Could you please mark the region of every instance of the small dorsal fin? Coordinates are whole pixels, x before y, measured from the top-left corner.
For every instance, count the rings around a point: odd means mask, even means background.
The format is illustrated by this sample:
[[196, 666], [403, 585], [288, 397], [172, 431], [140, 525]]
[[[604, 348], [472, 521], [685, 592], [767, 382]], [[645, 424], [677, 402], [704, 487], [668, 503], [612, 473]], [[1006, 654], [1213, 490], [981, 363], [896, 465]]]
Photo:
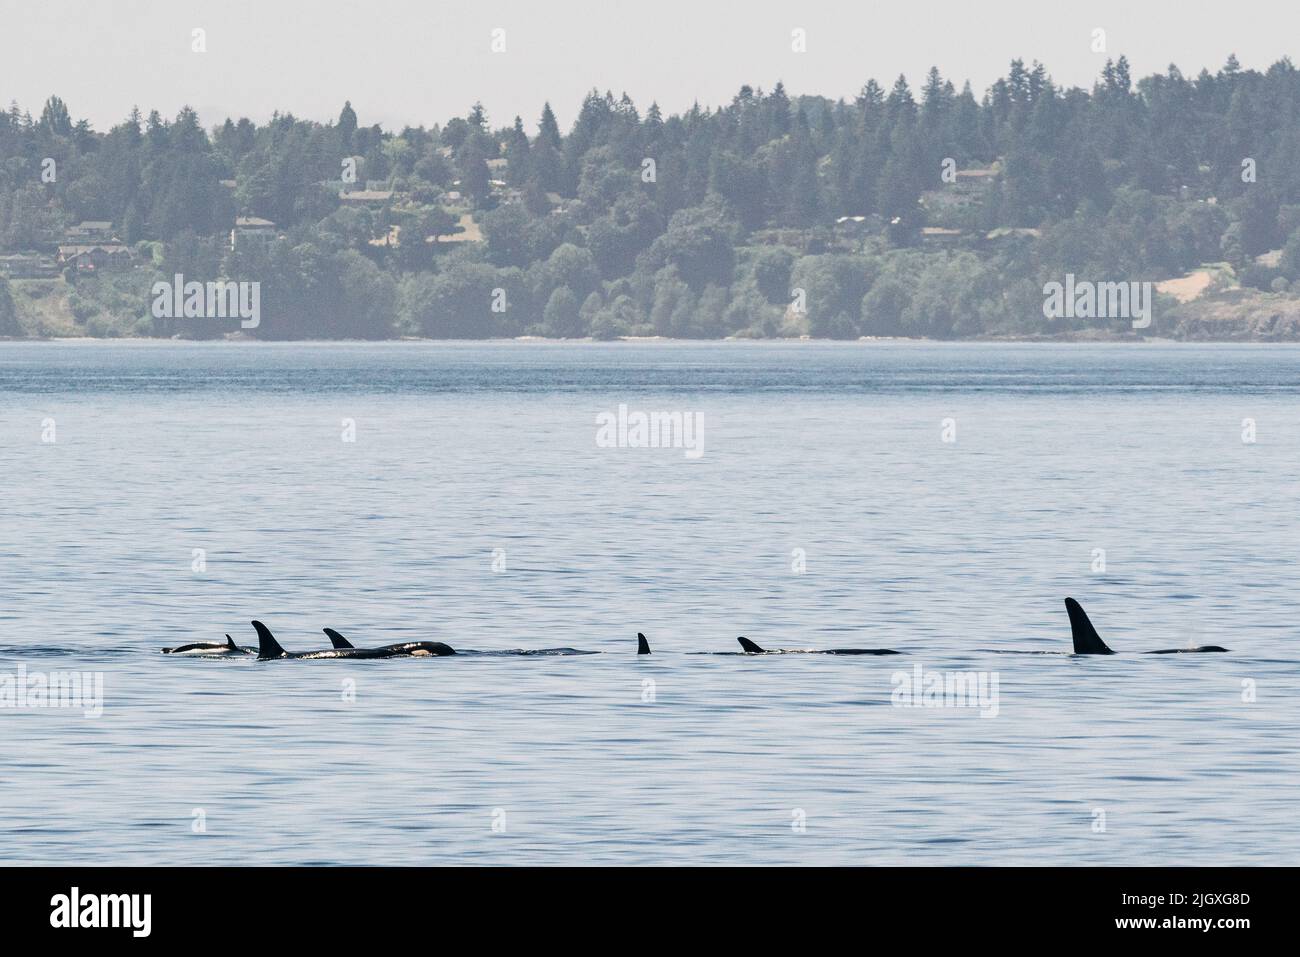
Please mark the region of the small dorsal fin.
[[331, 641], [333, 648], [338, 649], [350, 649], [354, 647], [351, 642], [334, 629], [328, 628], [323, 628], [324, 632]]
[[226, 636], [227, 640], [227, 647], [231, 650], [236, 652], [240, 650], [231, 636], [227, 632]]
[[644, 634], [638, 632], [637, 636], [638, 640], [638, 655], [647, 655], [651, 654], [651, 650]]
[[287, 657], [286, 653], [269, 630], [262, 622], [255, 620], [251, 622], [258, 635], [259, 645], [258, 658], [261, 660], [275, 658]]
[[1096, 631], [1087, 615], [1077, 601], [1067, 596], [1065, 603], [1071, 624], [1074, 654], [1113, 654], [1114, 652], [1105, 644]]
[[755, 643], [744, 637], [739, 637], [738, 641], [746, 653], [757, 654], [761, 654], [765, 651]]

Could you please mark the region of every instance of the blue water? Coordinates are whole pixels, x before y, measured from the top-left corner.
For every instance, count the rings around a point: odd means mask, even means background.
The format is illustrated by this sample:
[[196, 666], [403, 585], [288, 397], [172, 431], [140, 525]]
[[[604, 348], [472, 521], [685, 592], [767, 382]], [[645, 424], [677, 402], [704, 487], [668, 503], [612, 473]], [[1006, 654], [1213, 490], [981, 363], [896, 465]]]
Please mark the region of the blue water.
[[[974, 864], [1295, 864], [1300, 672], [1300, 349], [1283, 345], [776, 343], [205, 344], [0, 342], [0, 672], [102, 671], [103, 716], [65, 708], [0, 708], [0, 862], [59, 864], [535, 863]], [[470, 650], [575, 646], [600, 656], [269, 662], [172, 659], [157, 650], [193, 640], [254, 639], [249, 619], [264, 619], [291, 650], [325, 647], [324, 625], [367, 645], [428, 638]], [[619, 406], [702, 415], [703, 450], [598, 447], [595, 416]], [[895, 671], [982, 672], [999, 680], [997, 716], [968, 707], [892, 707]], [[1107, 659], [1016, 652], [1069, 650], [1064, 595], [1079, 597], [1116, 655]], [[769, 647], [892, 647], [899, 657], [724, 656], [741, 633]], [[1138, 650], [1212, 643], [1231, 654], [1144, 656]], [[647, 633], [655, 654], [635, 656], [636, 631]], [[1256, 442], [1242, 442], [1243, 419], [1255, 421]]]

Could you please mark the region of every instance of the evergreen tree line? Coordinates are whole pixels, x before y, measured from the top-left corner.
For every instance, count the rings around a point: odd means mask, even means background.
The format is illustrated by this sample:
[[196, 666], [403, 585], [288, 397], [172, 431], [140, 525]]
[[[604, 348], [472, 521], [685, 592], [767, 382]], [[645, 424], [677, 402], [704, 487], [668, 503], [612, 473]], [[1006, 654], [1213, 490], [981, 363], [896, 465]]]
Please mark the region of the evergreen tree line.
[[[239, 327], [237, 321], [155, 319], [148, 288], [159, 278], [256, 280], [262, 287], [262, 325], [249, 334], [273, 338], [669, 335], [678, 337], [921, 335], [936, 337], [1062, 331], [1098, 320], [1043, 319], [1043, 284], [1068, 272], [1100, 280], [1161, 279], [1209, 262], [1227, 262], [1244, 283], [1283, 292], [1300, 274], [1300, 73], [1285, 59], [1260, 74], [1230, 59], [1218, 72], [1186, 77], [1175, 67], [1134, 82], [1123, 58], [1106, 64], [1091, 90], [1058, 87], [1041, 64], [1018, 61], [979, 98], [931, 69], [917, 93], [903, 76], [887, 87], [870, 80], [853, 100], [789, 95], [779, 82], [770, 91], [744, 86], [726, 106], [664, 116], [655, 103], [641, 112], [627, 95], [589, 93], [566, 135], [548, 104], [531, 133], [520, 118], [494, 127], [481, 104], [445, 124], [392, 131], [361, 125], [350, 103], [327, 125], [279, 113], [264, 125], [229, 119], [208, 131], [189, 107], [170, 120], [138, 111], [101, 133], [52, 96], [36, 118], [14, 106], [0, 114], [0, 250], [50, 250], [81, 220], [109, 220], [140, 266], [123, 274], [68, 275], [77, 316], [93, 334], [217, 335]], [[268, 240], [229, 243], [237, 215], [275, 222]], [[0, 335], [16, 331], [22, 303], [0, 282]], [[392, 198], [359, 205], [341, 200], [341, 190], [393, 190]], [[1280, 247], [1281, 262], [1260, 266], [1255, 257]], [[938, 246], [929, 226], [944, 226], [952, 240]]]

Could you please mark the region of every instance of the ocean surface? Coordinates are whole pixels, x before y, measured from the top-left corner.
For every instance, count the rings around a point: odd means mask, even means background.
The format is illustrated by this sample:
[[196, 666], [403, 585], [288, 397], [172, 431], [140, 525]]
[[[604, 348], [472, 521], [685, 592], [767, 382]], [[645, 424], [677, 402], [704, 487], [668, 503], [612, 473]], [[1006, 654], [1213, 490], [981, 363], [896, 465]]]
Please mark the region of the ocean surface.
[[[0, 864], [1295, 864], [1300, 862], [1300, 480], [1300, 348], [1284, 345], [797, 343], [323, 343], [0, 342], [0, 681], [69, 670], [102, 674], [102, 714], [0, 698]], [[326, 647], [326, 625], [367, 646], [427, 638], [469, 650], [572, 647], [597, 656], [481, 656], [348, 662], [179, 659], [159, 649], [227, 634], [252, 645], [257, 617], [292, 651]], [[697, 448], [608, 447], [597, 420], [624, 411], [677, 413], [697, 425]], [[996, 707], [975, 707], [958, 692], [903, 708], [899, 691], [919, 667], [925, 678], [970, 673], [997, 690]], [[1116, 656], [1072, 657], [1063, 596], [1079, 598]], [[733, 655], [740, 634], [770, 648], [892, 647], [900, 656]], [[1140, 655], [1191, 644], [1224, 644], [1230, 654]], [[654, 654], [636, 656], [636, 632], [647, 634]]]

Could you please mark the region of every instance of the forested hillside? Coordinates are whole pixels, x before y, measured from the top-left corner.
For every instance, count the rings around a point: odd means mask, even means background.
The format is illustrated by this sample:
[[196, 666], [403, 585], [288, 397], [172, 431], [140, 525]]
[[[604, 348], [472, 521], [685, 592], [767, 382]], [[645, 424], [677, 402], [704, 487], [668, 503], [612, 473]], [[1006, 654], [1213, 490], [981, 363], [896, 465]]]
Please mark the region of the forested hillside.
[[[241, 334], [268, 338], [655, 335], [685, 337], [1054, 335], [1091, 325], [1120, 332], [1126, 321], [1044, 318], [1043, 285], [1068, 273], [1107, 281], [1206, 276], [1205, 298], [1230, 294], [1287, 314], [1300, 267], [1300, 73], [1285, 59], [1262, 73], [1228, 64], [1189, 78], [1175, 68], [1135, 81], [1122, 57], [1106, 64], [1092, 90], [1057, 88], [1044, 66], [1013, 61], [1007, 75], [979, 94], [931, 70], [915, 90], [903, 77], [885, 86], [870, 80], [851, 102], [744, 86], [729, 104], [673, 115], [593, 90], [566, 134], [548, 107], [534, 123], [488, 116], [480, 105], [442, 124], [393, 130], [364, 125], [349, 104], [328, 125], [279, 114], [265, 125], [182, 112], [173, 119], [135, 110], [109, 131], [97, 131], [54, 96], [33, 116], [16, 105], [0, 115], [0, 248], [11, 278], [0, 281], [0, 335], [221, 335], [240, 330], [239, 320], [158, 318], [150, 311], [155, 281], [251, 280], [261, 284], [261, 324]], [[1150, 334], [1188, 334], [1188, 307], [1161, 298]]]

